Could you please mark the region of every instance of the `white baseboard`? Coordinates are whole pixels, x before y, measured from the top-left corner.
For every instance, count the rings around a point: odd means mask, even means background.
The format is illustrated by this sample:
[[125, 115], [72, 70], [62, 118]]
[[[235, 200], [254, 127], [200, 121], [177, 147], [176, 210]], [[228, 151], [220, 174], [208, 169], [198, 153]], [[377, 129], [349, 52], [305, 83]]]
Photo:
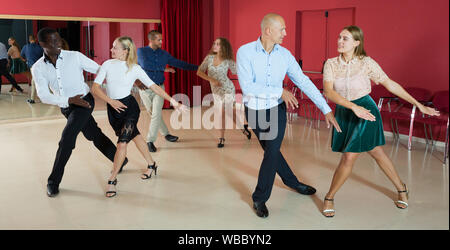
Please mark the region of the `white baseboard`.
[[[412, 140], [412, 142], [417, 142], [421, 143], [426, 144], [426, 139], [424, 138], [414, 137], [413, 135]], [[434, 141], [435, 146], [438, 147], [445, 147], [445, 142], [438, 141]], [[387, 137], [394, 137], [393, 132], [384, 131], [384, 135]], [[401, 140], [405, 140], [407, 141], [409, 136], [408, 135], [400, 134], [399, 136]]]

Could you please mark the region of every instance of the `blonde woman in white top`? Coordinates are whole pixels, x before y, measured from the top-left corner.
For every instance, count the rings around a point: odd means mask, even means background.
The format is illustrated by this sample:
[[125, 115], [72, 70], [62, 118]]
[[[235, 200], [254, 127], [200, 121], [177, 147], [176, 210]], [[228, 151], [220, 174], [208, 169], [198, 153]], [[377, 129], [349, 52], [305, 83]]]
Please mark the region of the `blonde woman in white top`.
[[[109, 122], [118, 137], [117, 149], [114, 160], [114, 167], [111, 175], [108, 181], [108, 190], [106, 193], [106, 197], [113, 197], [117, 194], [114, 187], [117, 183], [117, 175], [126, 155], [128, 143], [132, 140], [145, 159], [148, 165], [146, 171], [140, 178], [147, 179], [151, 178], [153, 171], [157, 170], [156, 162], [152, 159], [145, 140], [139, 132], [137, 126], [140, 112], [140, 108], [135, 99], [131, 94], [131, 90], [135, 81], [139, 80], [158, 95], [169, 101], [176, 108], [182, 110], [188, 110], [185, 106], [180, 104], [169, 96], [166, 92], [152, 81], [141, 67], [137, 63], [136, 48], [131, 38], [127, 37], [119, 37], [114, 42], [111, 50], [113, 59], [108, 60], [104, 62], [99, 71], [91, 89], [92, 93], [107, 103], [108, 115]], [[106, 95], [101, 89], [101, 85], [106, 79]]]

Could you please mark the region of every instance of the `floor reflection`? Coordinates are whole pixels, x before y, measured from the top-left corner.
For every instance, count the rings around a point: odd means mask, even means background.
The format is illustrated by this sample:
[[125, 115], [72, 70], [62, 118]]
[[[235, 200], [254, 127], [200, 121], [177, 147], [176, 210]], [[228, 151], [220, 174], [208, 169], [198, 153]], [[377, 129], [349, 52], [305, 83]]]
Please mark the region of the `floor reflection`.
[[[25, 102], [26, 97], [1, 94], [0, 101], [10, 106], [14, 103], [28, 110], [29, 114], [43, 117], [35, 121], [0, 123], [0, 137], [9, 142], [1, 147], [0, 158], [9, 164], [0, 164], [0, 205], [0, 214], [9, 215], [0, 220], [0, 229], [58, 229], [92, 229], [96, 228], [121, 229], [348, 229], [449, 229], [449, 171], [434, 154], [441, 153], [440, 148], [427, 148], [425, 144], [415, 143], [412, 151], [408, 151], [401, 143], [387, 136], [384, 149], [391, 158], [400, 176], [407, 184], [410, 191], [409, 207], [406, 211], [395, 208], [396, 190], [373, 159], [367, 154], [361, 154], [350, 177], [335, 197], [336, 216], [330, 220], [321, 215], [322, 203], [342, 154], [330, 151], [331, 131], [322, 120], [319, 127], [316, 122], [296, 117], [287, 126], [281, 152], [299, 180], [315, 187], [318, 193], [311, 197], [302, 196], [286, 187], [278, 176], [276, 178], [271, 197], [267, 204], [270, 211], [270, 223], [257, 217], [251, 207], [251, 194], [255, 187], [263, 154], [261, 147], [254, 136], [249, 141], [238, 128], [226, 132], [226, 146], [221, 149], [216, 148], [219, 131], [203, 129], [172, 129], [173, 134], [181, 137], [177, 143], [167, 142], [161, 135], [155, 144], [159, 151], [151, 155], [159, 163], [158, 176], [147, 182], [139, 180], [139, 174], [145, 162], [136, 148], [132, 145], [127, 152], [130, 162], [119, 177], [118, 198], [108, 199], [103, 196], [112, 164], [106, 159], [82, 136], [78, 136], [76, 148], [67, 165], [59, 197], [51, 200], [45, 195], [45, 184], [53, 163], [57, 146], [65, 121], [58, 108], [42, 104], [36, 104], [31, 107]], [[109, 124], [103, 105], [98, 101], [94, 116], [103, 132], [115, 142], [116, 137]], [[150, 121], [149, 113], [143, 111], [137, 126], [142, 134], [146, 135]], [[163, 120], [169, 121], [173, 110], [163, 110]], [[190, 112], [204, 113], [207, 108], [194, 107]], [[45, 119], [56, 114], [60, 119]], [[110, 220], [112, 214], [122, 215]], [[180, 210], [180, 204], [186, 205]]]

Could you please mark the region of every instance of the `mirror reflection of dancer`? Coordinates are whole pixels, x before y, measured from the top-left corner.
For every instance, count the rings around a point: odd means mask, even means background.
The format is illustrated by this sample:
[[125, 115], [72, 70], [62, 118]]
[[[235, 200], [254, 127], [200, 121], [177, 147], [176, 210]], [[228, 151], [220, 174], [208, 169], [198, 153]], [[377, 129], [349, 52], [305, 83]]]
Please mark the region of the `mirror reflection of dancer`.
[[[179, 109], [186, 110], [186, 107], [180, 104], [169, 96], [164, 90], [152, 81], [137, 63], [136, 48], [131, 38], [124, 36], [116, 39], [113, 44], [111, 51], [113, 59], [108, 60], [104, 62], [100, 69], [92, 87], [92, 93], [107, 103], [107, 109], [109, 122], [118, 137], [117, 150], [114, 160], [114, 166], [112, 174], [108, 180], [108, 191], [105, 193], [108, 198], [116, 196], [115, 186], [117, 183], [117, 175], [120, 167], [126, 157], [128, 143], [132, 140], [148, 164], [147, 171], [143, 173], [141, 179], [150, 179], [154, 170], [156, 176], [157, 167], [156, 163], [151, 156], [144, 139], [138, 130], [137, 124], [140, 114], [140, 109], [138, 104], [135, 99], [131, 94], [131, 90], [135, 81], [138, 79], [158, 95], [169, 101], [175, 108]], [[101, 90], [101, 85], [106, 78], [106, 94]]]
[[1, 41], [0, 43], [0, 94], [1, 92], [2, 80], [2, 76], [5, 76], [7, 80], [11, 83], [12, 86], [10, 91], [11, 93], [14, 88], [17, 89], [23, 93], [23, 89], [18, 85], [13, 76], [9, 73], [8, 66], [9, 62], [8, 61], [8, 53], [6, 49], [6, 47]]
[[[29, 44], [24, 45], [24, 46], [21, 51], [21, 54], [22, 58], [26, 59], [26, 62], [29, 69], [31, 69], [33, 65], [38, 59], [42, 57], [43, 53], [43, 50], [39, 44], [37, 44], [34, 35], [29, 35]], [[34, 79], [33, 81], [32, 77], [30, 73], [31, 82], [31, 86], [30, 97], [31, 98], [26, 101], [31, 104], [35, 103], [36, 93], [36, 89]]]
[[[234, 105], [235, 101], [235, 88], [233, 82], [228, 78], [227, 74], [229, 69], [234, 74], [236, 74], [236, 66], [231, 45], [226, 38], [217, 38], [214, 42], [210, 52], [204, 59], [197, 72], [198, 76], [210, 82], [214, 100], [214, 106], [221, 110], [222, 117], [221, 120], [222, 121], [218, 146], [219, 148], [224, 147], [225, 136], [225, 106]], [[248, 124], [245, 122], [243, 133], [248, 137], [246, 138], [251, 139], [251, 134], [248, 128]], [[236, 118], [233, 114], [233, 121], [236, 123]]]
[[[27, 65], [24, 58], [22, 58], [21, 54], [20, 45], [19, 45], [14, 37], [10, 37], [8, 40], [8, 44], [11, 46], [8, 51], [8, 54], [11, 58], [9, 68], [10, 66], [10, 73], [14, 76], [18, 74], [22, 74], [25, 75], [29, 82], [29, 85], [31, 85], [31, 74]], [[10, 92], [14, 92], [15, 91], [15, 87], [13, 86], [10, 90]], [[22, 93], [24, 92], [19, 90], [21, 89], [16, 89], [18, 90]]]
[[264, 151], [264, 157], [259, 172], [257, 185], [252, 196], [254, 208], [258, 217], [267, 217], [269, 213], [265, 203], [270, 197], [276, 173], [280, 176], [284, 184], [302, 194], [311, 195], [315, 193], [316, 189], [299, 181], [290, 168], [280, 151], [286, 127], [286, 106], [298, 107], [297, 99], [291, 92], [283, 88], [283, 81], [286, 75], [313, 101], [324, 114], [326, 122], [329, 128], [330, 123], [339, 130], [339, 126], [321, 93], [308, 77], [304, 75], [300, 67], [290, 52], [280, 45], [286, 35], [286, 27], [284, 19], [278, 14], [266, 14], [261, 23], [261, 37], [256, 41], [241, 46], [237, 53], [237, 68], [239, 81], [244, 95], [245, 103], [245, 112], [247, 120], [258, 139]]
[[376, 104], [369, 95], [371, 91], [371, 80], [378, 84], [382, 84], [389, 91], [395, 95], [418, 107], [421, 112], [430, 115], [439, 115], [438, 111], [424, 106], [407, 93], [399, 84], [389, 79], [378, 64], [371, 58], [366, 55], [362, 30], [356, 26], [347, 26], [341, 32], [338, 39], [338, 47], [339, 57], [328, 59], [324, 66], [324, 92], [328, 99], [336, 103], [335, 116], [343, 132], [337, 133], [333, 129], [332, 146], [333, 151], [342, 153], [341, 160], [336, 170], [328, 193], [326, 194], [322, 213], [327, 217], [335, 216], [334, 203], [334, 196], [350, 175], [357, 157], [364, 152], [368, 152], [374, 159], [398, 191], [398, 198], [394, 205], [403, 210], [408, 207], [408, 190], [406, 184], [402, 182], [393, 164], [382, 148], [385, 143], [381, 116]]
[[[37, 94], [43, 103], [55, 105], [59, 106], [63, 115], [67, 118], [67, 122], [64, 129], [63, 129], [52, 171], [48, 179], [47, 190], [47, 195], [54, 198], [59, 192], [59, 186], [63, 176], [65, 166], [71, 155], [74, 148], [78, 134], [81, 132], [88, 140], [93, 142], [96, 148], [102, 152], [107, 158], [113, 162], [116, 148], [112, 141], [104, 134], [98, 126], [92, 115], [95, 103], [93, 97], [89, 92], [89, 87], [85, 82], [83, 75], [83, 70], [93, 73], [97, 73], [99, 65], [79, 52], [75, 51], [66, 51], [61, 49], [61, 38], [57, 31], [51, 28], [42, 28], [38, 34], [38, 39], [40, 44], [44, 51], [44, 56], [39, 59], [32, 67], [32, 73], [36, 86]], [[122, 167], [128, 162], [127, 158]]]

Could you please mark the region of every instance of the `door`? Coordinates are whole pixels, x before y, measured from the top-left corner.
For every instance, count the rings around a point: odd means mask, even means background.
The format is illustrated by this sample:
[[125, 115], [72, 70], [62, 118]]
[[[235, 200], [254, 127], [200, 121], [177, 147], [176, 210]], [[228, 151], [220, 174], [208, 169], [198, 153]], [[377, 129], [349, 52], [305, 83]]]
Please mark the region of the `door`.
[[338, 36], [344, 27], [354, 24], [354, 8], [348, 8], [344, 9], [321, 10], [301, 11], [297, 11], [296, 40], [296, 57], [305, 73], [314, 74], [321, 74], [322, 72], [324, 62], [329, 58], [337, 56], [337, 42]]
[[342, 9], [332, 10], [328, 11], [327, 24], [327, 58], [330, 58], [338, 56], [337, 47], [337, 43], [339, 35], [343, 28], [350, 25], [354, 25], [354, 11], [353, 7], [348, 9]]
[[324, 11], [303, 11], [299, 13], [300, 25], [297, 25], [297, 30], [300, 34], [300, 42], [298, 43], [300, 51], [300, 55], [298, 59], [301, 66], [304, 71], [319, 72], [321, 71], [321, 66], [323, 61], [326, 57], [327, 38], [326, 29], [326, 18], [324, 18]]

